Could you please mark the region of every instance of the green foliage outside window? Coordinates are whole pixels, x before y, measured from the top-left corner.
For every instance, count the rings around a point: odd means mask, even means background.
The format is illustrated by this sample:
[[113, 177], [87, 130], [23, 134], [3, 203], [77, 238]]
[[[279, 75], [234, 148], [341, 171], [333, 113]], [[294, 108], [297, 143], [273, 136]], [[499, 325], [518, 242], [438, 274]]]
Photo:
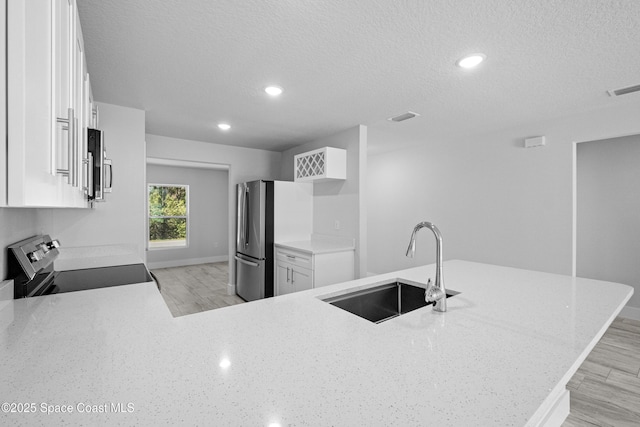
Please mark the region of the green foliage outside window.
[[186, 246], [187, 232], [187, 186], [174, 186], [148, 185], [148, 192], [149, 220], [149, 247], [155, 247]]

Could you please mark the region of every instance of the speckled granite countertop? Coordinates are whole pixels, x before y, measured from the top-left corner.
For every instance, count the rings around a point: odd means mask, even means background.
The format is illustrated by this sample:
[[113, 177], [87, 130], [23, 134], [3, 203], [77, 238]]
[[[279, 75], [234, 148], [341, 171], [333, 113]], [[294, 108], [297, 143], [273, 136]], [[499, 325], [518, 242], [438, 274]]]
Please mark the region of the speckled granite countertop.
[[291, 249], [313, 254], [335, 253], [354, 250], [354, 246], [343, 245], [339, 245], [331, 243], [314, 241], [294, 241], [290, 242], [285, 242], [275, 243], [275, 246], [287, 249]]
[[[448, 313], [434, 313], [429, 306], [376, 325], [321, 301], [318, 296], [335, 295], [397, 277], [423, 282], [436, 270], [430, 265], [173, 319], [153, 283], [131, 285], [13, 301], [12, 321], [0, 326], [0, 392], [3, 402], [33, 403], [37, 413], [0, 413], [0, 425], [210, 425], [239, 426], [298, 425], [344, 426], [411, 425], [458, 426], [525, 425], [536, 419], [549, 403], [550, 394], [563, 387], [633, 292], [629, 286], [460, 261], [447, 261], [444, 266], [445, 284], [462, 293], [448, 300]], [[72, 414], [41, 412], [50, 405], [71, 405]], [[29, 364], [37, 355], [44, 358], [42, 363]]]
[[316, 254], [336, 253], [355, 250], [355, 243], [353, 239], [340, 237], [312, 234], [310, 240], [279, 242], [275, 242], [275, 246], [287, 249], [291, 249], [305, 252], [311, 255]]

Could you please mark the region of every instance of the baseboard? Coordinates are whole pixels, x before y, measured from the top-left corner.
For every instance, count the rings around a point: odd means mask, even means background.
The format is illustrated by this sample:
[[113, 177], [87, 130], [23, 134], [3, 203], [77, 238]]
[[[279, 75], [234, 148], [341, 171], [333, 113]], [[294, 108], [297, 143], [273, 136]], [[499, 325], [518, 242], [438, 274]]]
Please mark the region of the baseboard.
[[620, 313], [619, 317], [623, 317], [626, 318], [640, 321], [640, 308], [635, 307], [625, 306]]
[[201, 258], [174, 260], [155, 262], [148, 262], [146, 266], [150, 269], [167, 268], [183, 266], [202, 264], [208, 263], [223, 262], [228, 261], [228, 257], [226, 254], [221, 256], [217, 256]]
[[228, 283], [227, 284], [227, 291], [228, 295], [236, 295], [235, 289], [235, 285]]
[[540, 427], [561, 427], [570, 412], [570, 391], [565, 389], [557, 398], [553, 404], [553, 406], [538, 425]]

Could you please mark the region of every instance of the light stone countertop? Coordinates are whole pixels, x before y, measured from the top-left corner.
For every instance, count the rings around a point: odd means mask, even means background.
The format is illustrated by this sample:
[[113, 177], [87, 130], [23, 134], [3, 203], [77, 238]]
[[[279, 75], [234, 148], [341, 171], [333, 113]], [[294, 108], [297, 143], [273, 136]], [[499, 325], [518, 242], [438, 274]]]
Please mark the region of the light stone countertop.
[[322, 235], [313, 234], [309, 240], [278, 242], [274, 243], [276, 247], [301, 251], [311, 255], [318, 254], [336, 253], [355, 250], [355, 244], [353, 239]]
[[[561, 390], [632, 294], [630, 286], [461, 261], [446, 261], [443, 269], [446, 286], [462, 293], [448, 300], [448, 313], [434, 313], [429, 306], [377, 325], [321, 301], [318, 296], [335, 295], [397, 277], [423, 282], [436, 271], [433, 265], [420, 267], [177, 318], [172, 318], [154, 284], [130, 285], [12, 301], [13, 322], [0, 325], [0, 394], [4, 402], [36, 403], [36, 414], [0, 413], [1, 425], [208, 425], [249, 426], [288, 425], [353, 426], [427, 425], [442, 426], [521, 426], [533, 422], [550, 403], [550, 396]], [[41, 403], [73, 406], [73, 414], [43, 414]], [[111, 404], [126, 409], [131, 402], [133, 412], [118, 413], [111, 411]], [[106, 412], [78, 413], [88, 406]], [[39, 355], [43, 362], [31, 363]]]

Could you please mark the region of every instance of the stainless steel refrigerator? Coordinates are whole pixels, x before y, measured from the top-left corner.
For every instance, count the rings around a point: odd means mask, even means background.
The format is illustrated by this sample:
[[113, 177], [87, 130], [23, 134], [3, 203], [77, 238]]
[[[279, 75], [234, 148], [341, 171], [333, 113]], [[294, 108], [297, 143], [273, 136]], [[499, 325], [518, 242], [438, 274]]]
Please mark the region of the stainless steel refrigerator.
[[250, 301], [274, 296], [274, 242], [278, 242], [310, 239], [312, 225], [312, 184], [280, 181], [269, 181], [260, 180], [237, 184], [236, 247], [235, 263], [236, 281], [236, 294], [245, 300]]

